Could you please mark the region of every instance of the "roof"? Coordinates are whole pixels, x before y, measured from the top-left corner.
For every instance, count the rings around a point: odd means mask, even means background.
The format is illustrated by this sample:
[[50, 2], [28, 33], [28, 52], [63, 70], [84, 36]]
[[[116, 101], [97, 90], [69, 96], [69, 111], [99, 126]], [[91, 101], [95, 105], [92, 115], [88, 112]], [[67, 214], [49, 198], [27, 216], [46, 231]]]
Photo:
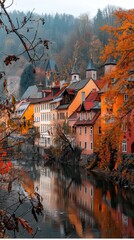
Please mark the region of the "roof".
[[77, 91], [83, 88], [84, 86], [85, 88], [85, 85], [91, 80], [87, 79], [84, 79], [86, 80], [82, 80], [71, 84], [66, 88], [68, 89], [72, 89]]
[[22, 99], [33, 98], [41, 98], [42, 97], [42, 93], [38, 91], [38, 87], [35, 85], [31, 85], [33, 86], [29, 86], [22, 96], [21, 99], [22, 101]]
[[61, 110], [67, 109], [70, 104], [63, 104], [65, 105], [61, 105], [56, 108], [59, 110], [60, 110], [63, 109]]
[[100, 101], [100, 99], [99, 92], [94, 90], [92, 90], [90, 94], [87, 96], [86, 101], [90, 102], [89, 101], [95, 102], [93, 101]]
[[69, 118], [69, 122], [71, 120], [75, 120], [77, 117], [77, 110], [74, 112], [73, 113]]
[[116, 65], [116, 59], [112, 56], [111, 56], [106, 60], [105, 65]]
[[88, 65], [86, 69], [86, 71], [91, 71], [92, 70], [96, 71], [96, 68], [94, 64], [92, 59], [90, 59], [88, 63]]
[[75, 122], [74, 126], [80, 126], [84, 125], [85, 126], [90, 125], [94, 125], [99, 116], [100, 116], [101, 112], [99, 110], [94, 116], [92, 120], [86, 119], [88, 120], [80, 120], [80, 118]]
[[50, 93], [49, 94], [47, 97], [35, 99], [32, 101], [30, 102], [34, 103], [38, 103], [45, 102], [49, 101], [53, 99], [52, 92]]
[[17, 116], [22, 117], [22, 116], [30, 104], [30, 102], [23, 102], [25, 103], [21, 103], [21, 105], [17, 108], [15, 112], [16, 112]]
[[83, 102], [80, 106], [79, 105], [78, 112], [84, 111], [88, 111], [94, 106], [94, 102], [88, 102], [87, 101]]
[[93, 80], [95, 84], [96, 84], [99, 89], [101, 89], [103, 84], [103, 81], [101, 80]]
[[55, 72], [58, 73], [58, 71], [59, 73], [58, 68], [56, 64], [55, 60], [49, 59], [47, 61], [46, 59], [45, 66], [44, 67], [45, 71]]
[[74, 95], [75, 93], [74, 89], [72, 89], [69, 88], [67, 89], [66, 90], [69, 95]]
[[74, 63], [71, 74], [73, 75], [74, 74], [79, 74], [79, 72], [77, 64], [77, 59], [76, 57]]
[[62, 99], [62, 97], [59, 97], [55, 98], [55, 99], [51, 101], [51, 103], [55, 103], [61, 101]]
[[69, 120], [73, 120], [77, 118], [77, 112], [79, 108], [79, 107], [70, 115]]
[[62, 93], [63, 93], [66, 88], [66, 86], [64, 86], [54, 95], [55, 99], [56, 97], [60, 97]]

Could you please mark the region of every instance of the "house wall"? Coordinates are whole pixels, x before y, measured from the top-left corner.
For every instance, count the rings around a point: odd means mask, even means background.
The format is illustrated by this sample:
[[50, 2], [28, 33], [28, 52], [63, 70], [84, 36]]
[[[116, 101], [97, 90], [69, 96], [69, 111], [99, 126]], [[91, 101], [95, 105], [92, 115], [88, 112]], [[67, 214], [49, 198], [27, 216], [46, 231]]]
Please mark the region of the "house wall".
[[97, 120], [95, 122], [93, 129], [93, 151], [95, 152], [101, 137], [101, 134], [99, 130], [101, 130], [101, 116], [99, 116]]
[[[77, 145], [81, 147], [82, 149], [82, 153], [85, 154], [92, 154], [93, 152], [93, 127], [91, 126], [77, 126], [76, 129], [76, 139]], [[86, 133], [85, 131], [86, 129]]]
[[[115, 120], [111, 121], [109, 119], [108, 123], [106, 120], [105, 122], [105, 117], [107, 114], [107, 109], [108, 107], [106, 97], [107, 99], [107, 97], [106, 93], [102, 93], [101, 96], [101, 127], [103, 135], [106, 131], [106, 130], [111, 128], [113, 124], [115, 124], [117, 122], [118, 124], [118, 111], [123, 104], [125, 100], [124, 99], [124, 94], [118, 94], [118, 95], [113, 105], [113, 116], [115, 116]], [[122, 153], [123, 147], [122, 149], [123, 140], [126, 140], [127, 147], [126, 151], [123, 151], [123, 153], [132, 153], [134, 150], [132, 146], [134, 141], [134, 121], [133, 119], [134, 109], [131, 114], [131, 118], [130, 116], [126, 116], [122, 122], [122, 124], [124, 124], [128, 125], [126, 129], [126, 131], [121, 130], [120, 133], [120, 144], [119, 148]], [[120, 114], [119, 117], [121, 117]], [[117, 116], [117, 120], [116, 119]]]
[[93, 89], [99, 90], [99, 89], [95, 83], [94, 83], [92, 79], [90, 79], [88, 83], [87, 83], [85, 87], [79, 90], [76, 96], [72, 102], [69, 106], [68, 111], [68, 117], [72, 115], [72, 114], [79, 106], [82, 102], [82, 92], [85, 92], [85, 99]]
[[30, 104], [24, 113], [21, 118], [22, 123], [23, 121], [24, 116], [25, 118], [26, 124], [22, 129], [22, 134], [27, 134], [29, 129], [29, 128], [33, 127], [33, 125], [34, 117], [33, 119], [34, 113], [34, 104], [30, 103]]

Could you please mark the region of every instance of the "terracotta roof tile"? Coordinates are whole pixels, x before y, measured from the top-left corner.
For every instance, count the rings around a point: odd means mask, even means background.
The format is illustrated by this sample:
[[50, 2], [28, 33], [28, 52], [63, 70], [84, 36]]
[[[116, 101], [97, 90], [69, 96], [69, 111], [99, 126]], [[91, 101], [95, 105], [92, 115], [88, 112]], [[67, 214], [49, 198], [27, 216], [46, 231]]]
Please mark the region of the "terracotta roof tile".
[[100, 115], [100, 111], [98, 111], [95, 115], [92, 120], [87, 119], [89, 120], [82, 120], [78, 119], [74, 125], [75, 126], [80, 126], [84, 125], [85, 126], [90, 125], [94, 125], [96, 120], [97, 120]]

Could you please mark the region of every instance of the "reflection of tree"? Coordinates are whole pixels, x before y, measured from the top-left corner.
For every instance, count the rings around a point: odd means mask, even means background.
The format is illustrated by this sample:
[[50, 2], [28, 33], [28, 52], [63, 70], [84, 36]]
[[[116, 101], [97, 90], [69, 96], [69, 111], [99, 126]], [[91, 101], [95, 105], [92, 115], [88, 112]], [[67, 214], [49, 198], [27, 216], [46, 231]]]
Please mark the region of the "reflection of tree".
[[66, 166], [62, 164], [61, 166], [63, 174], [66, 178], [67, 179], [72, 179], [73, 182], [77, 185], [81, 185], [82, 181], [81, 182], [81, 177], [79, 167], [75, 166], [77, 167], [72, 166], [74, 167], [70, 166]]
[[[14, 232], [14, 237], [20, 237], [22, 233], [23, 232], [19, 231], [20, 226], [24, 227], [24, 232], [26, 231], [34, 237], [38, 231], [34, 225], [34, 227], [30, 224], [34, 221], [38, 221], [38, 219], [42, 213], [43, 207], [41, 203], [41, 197], [38, 193], [34, 188], [34, 184], [33, 180], [28, 172], [25, 171], [18, 167], [17, 168], [9, 161], [5, 160], [3, 162], [3, 167], [4, 165], [3, 172], [1, 167], [1, 171], [2, 177], [0, 187], [2, 190], [1, 195], [2, 199], [3, 197], [5, 202], [1, 201], [0, 212], [0, 235], [1, 237], [5, 236], [5, 233], [9, 234], [9, 236], [13, 236], [13, 232]], [[7, 152], [2, 156], [5, 158], [8, 156]], [[8, 233], [8, 229], [9, 230], [13, 231], [11, 233]], [[29, 223], [29, 217], [31, 218]], [[29, 215], [27, 219], [27, 214]], [[2, 161], [1, 159], [0, 162]]]

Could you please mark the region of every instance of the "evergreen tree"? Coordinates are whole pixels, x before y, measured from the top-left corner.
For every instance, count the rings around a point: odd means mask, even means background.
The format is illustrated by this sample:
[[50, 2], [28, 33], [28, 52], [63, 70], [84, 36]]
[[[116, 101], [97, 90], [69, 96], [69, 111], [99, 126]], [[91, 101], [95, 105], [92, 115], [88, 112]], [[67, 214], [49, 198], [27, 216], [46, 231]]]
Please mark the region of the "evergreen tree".
[[32, 65], [33, 64], [29, 64], [24, 70], [21, 76], [20, 85], [20, 89], [19, 96], [21, 97], [27, 89], [28, 87], [34, 85], [35, 83], [35, 74], [34, 69]]

